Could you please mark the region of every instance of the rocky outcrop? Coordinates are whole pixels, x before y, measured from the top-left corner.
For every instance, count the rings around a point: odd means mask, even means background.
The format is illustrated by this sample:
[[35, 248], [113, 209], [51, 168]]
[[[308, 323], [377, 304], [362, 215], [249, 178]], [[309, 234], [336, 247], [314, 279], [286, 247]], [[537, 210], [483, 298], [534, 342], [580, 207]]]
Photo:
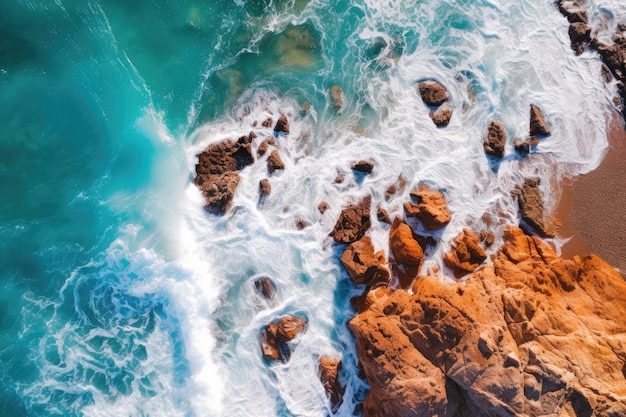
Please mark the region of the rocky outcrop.
[[525, 235], [519, 228], [509, 228], [504, 231], [504, 244], [498, 252], [493, 263], [470, 275], [464, 283], [444, 283], [436, 277], [422, 277], [413, 284], [413, 295], [401, 290], [365, 296], [369, 307], [350, 321], [349, 325], [355, 335], [360, 365], [371, 387], [364, 403], [364, 417], [403, 416], [409, 417], [436, 416], [462, 417], [479, 416], [614, 416], [626, 416], [626, 282], [614, 269], [595, 256], [563, 260], [547, 245], [537, 238]]
[[399, 217], [396, 217], [392, 225], [389, 236], [389, 245], [395, 266], [394, 271], [399, 278], [401, 287], [405, 288], [409, 286], [418, 274], [424, 257], [424, 253], [421, 246], [414, 237], [412, 229]]
[[367, 160], [361, 160], [356, 162], [352, 163], [351, 168], [354, 171], [360, 172], [366, 174], [370, 174], [373, 170], [374, 166], [374, 162]]
[[297, 316], [287, 315], [270, 323], [263, 329], [260, 340], [260, 344], [263, 355], [266, 359], [273, 360], [280, 360], [286, 363], [290, 358], [291, 354], [291, 350], [288, 343], [300, 334], [305, 332], [307, 328], [307, 319]]
[[342, 368], [342, 363], [340, 359], [322, 356], [319, 361], [319, 378], [325, 390], [327, 397], [330, 401], [330, 408], [332, 413], [336, 413], [343, 401], [343, 397], [345, 393], [345, 386], [341, 384], [339, 376]]
[[433, 122], [437, 127], [446, 127], [449, 123], [453, 113], [452, 109], [446, 106], [442, 106], [435, 110], [429, 112], [429, 116]]
[[420, 95], [422, 99], [427, 105], [434, 106], [439, 106], [449, 99], [446, 88], [441, 84], [435, 81], [423, 81], [418, 84], [418, 90]]
[[544, 118], [543, 114], [540, 109], [536, 106], [531, 104], [530, 111], [529, 135], [531, 136], [537, 136], [537, 137], [550, 135], [550, 129]]
[[241, 137], [237, 140], [227, 140], [208, 146], [203, 152], [198, 155], [198, 162], [196, 166], [196, 176], [194, 180], [195, 185], [200, 189], [205, 199], [205, 210], [214, 214], [221, 215], [230, 209], [235, 191], [239, 182], [239, 175], [237, 171], [254, 162], [251, 143], [256, 136], [253, 132], [249, 135]]
[[487, 132], [483, 139], [483, 145], [485, 153], [498, 158], [502, 158], [504, 154], [506, 142], [506, 134], [504, 126], [502, 123], [494, 119], [489, 125], [487, 129]]
[[379, 206], [377, 208], [377, 219], [381, 222], [389, 224], [391, 224], [391, 219], [389, 213], [383, 208]]
[[270, 146], [275, 146], [276, 144], [274, 138], [271, 136], [267, 136], [262, 142], [259, 146], [257, 150], [257, 155], [260, 157], [264, 155], [268, 151]]
[[259, 181], [259, 190], [260, 198], [262, 199], [270, 195], [271, 193], [271, 185], [268, 179], [266, 178], [265, 178]]
[[479, 236], [475, 233], [465, 228], [463, 232], [453, 239], [452, 248], [444, 256], [444, 264], [453, 270], [455, 277], [459, 278], [472, 272], [478, 268], [487, 258], [485, 251], [479, 244], [480, 240]]
[[284, 163], [281, 158], [280, 155], [277, 150], [273, 150], [270, 154], [267, 161], [267, 165], [270, 175], [274, 173], [275, 171], [279, 170], [283, 170], [285, 167]]
[[370, 236], [365, 236], [358, 240], [348, 245], [340, 259], [350, 278], [355, 285], [363, 285], [371, 286], [380, 283], [385, 283], [389, 282], [389, 272], [385, 265], [386, 261], [384, 251], [375, 252]]
[[576, 0], [557, 0], [557, 5], [560, 11], [568, 20], [571, 23], [579, 22], [586, 23], [588, 22], [588, 18], [586, 9], [582, 1]]
[[580, 55], [592, 42], [591, 35], [591, 27], [583, 22], [575, 22], [570, 24], [568, 32], [570, 39], [572, 49], [574, 50], [576, 55]]
[[371, 212], [371, 196], [368, 195], [356, 204], [350, 204], [343, 209], [335, 225], [329, 236], [333, 237], [336, 243], [351, 243], [363, 237], [371, 225], [370, 210]]
[[275, 125], [274, 130], [274, 132], [279, 133], [283, 133], [287, 135], [290, 133], [290, 128], [288, 119], [286, 115], [282, 114], [281, 114]]
[[420, 184], [417, 190], [412, 191], [410, 195], [418, 203], [408, 202], [404, 204], [405, 213], [408, 217], [412, 217], [421, 221], [425, 229], [430, 230], [435, 230], [446, 226], [451, 220], [451, 218], [444, 195], [440, 191], [431, 190], [426, 184]]
[[543, 204], [543, 199], [539, 188], [540, 180], [537, 178], [527, 178], [520, 188], [516, 189], [513, 193], [517, 196], [522, 220], [527, 225], [541, 237], [554, 237], [555, 235], [551, 227], [547, 222], [545, 218], [545, 212]]

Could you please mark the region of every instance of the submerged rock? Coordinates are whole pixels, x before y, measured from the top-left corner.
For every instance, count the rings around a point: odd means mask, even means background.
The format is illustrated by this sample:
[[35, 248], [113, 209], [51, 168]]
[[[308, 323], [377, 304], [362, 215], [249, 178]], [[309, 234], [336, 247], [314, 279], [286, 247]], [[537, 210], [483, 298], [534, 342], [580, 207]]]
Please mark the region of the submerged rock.
[[271, 193], [271, 185], [268, 179], [266, 178], [261, 180], [260, 179], [259, 188], [259, 193], [261, 198], [269, 196]]
[[330, 95], [333, 103], [333, 107], [335, 111], [340, 111], [344, 104], [343, 97], [343, 92], [340, 86], [338, 85], [334, 85], [330, 87]]
[[398, 194], [403, 193], [407, 183], [407, 179], [400, 175], [395, 183], [390, 185], [387, 189], [385, 193], [385, 200], [388, 201], [393, 197], [397, 195]]
[[342, 362], [340, 359], [323, 356], [319, 360], [319, 378], [325, 390], [327, 397], [330, 401], [330, 408], [332, 413], [336, 413], [343, 402], [343, 397], [345, 393], [345, 385], [342, 385], [339, 377], [342, 367]]
[[377, 219], [381, 222], [389, 224], [391, 224], [391, 220], [388, 212], [383, 208], [379, 206], [377, 208]]
[[418, 90], [421, 97], [424, 102], [428, 105], [434, 106], [438, 106], [448, 100], [448, 96], [446, 88], [441, 84], [435, 81], [426, 81], [418, 83]]
[[506, 134], [504, 126], [502, 123], [494, 119], [489, 125], [487, 129], [487, 132], [483, 140], [483, 145], [485, 153], [498, 158], [502, 158], [504, 155], [506, 140]]
[[276, 144], [274, 138], [272, 136], [266, 137], [259, 146], [257, 150], [257, 155], [260, 157], [264, 155], [268, 151], [270, 146], [275, 146]]
[[493, 266], [489, 265], [470, 275], [464, 283], [446, 283], [435, 277], [423, 277], [414, 282], [412, 295], [402, 290], [369, 298], [369, 307], [348, 323], [356, 338], [359, 361], [370, 388], [364, 403], [364, 417], [401, 416], [411, 417], [434, 416], [513, 416], [518, 417], [552, 415], [567, 416], [626, 416], [626, 379], [624, 373], [626, 350], [626, 283], [618, 272], [593, 255], [564, 260], [538, 238], [527, 236], [518, 228], [508, 228], [504, 234], [504, 244], [495, 257]]
[[321, 201], [318, 205], [317, 207], [320, 214], [324, 214], [330, 207], [330, 205], [325, 201]]
[[205, 201], [205, 210], [212, 214], [219, 215], [223, 215], [231, 208], [234, 195], [238, 185], [240, 178], [237, 171], [228, 171], [221, 174], [198, 175], [194, 181], [203, 194]]
[[487, 258], [486, 253], [479, 243], [480, 239], [478, 235], [468, 229], [464, 229], [463, 232], [453, 239], [452, 248], [444, 256], [444, 264], [454, 271], [455, 277], [459, 278], [477, 269]]
[[270, 278], [266, 277], [258, 278], [254, 283], [256, 292], [263, 298], [267, 300], [271, 300], [274, 299], [276, 292], [276, 286]]
[[417, 190], [413, 191], [409, 194], [419, 202], [416, 203], [408, 202], [404, 204], [405, 213], [407, 216], [415, 218], [421, 221], [425, 229], [430, 230], [435, 230], [445, 227], [451, 220], [451, 218], [444, 195], [440, 191], [431, 190], [426, 184], [420, 184]]
[[358, 240], [348, 245], [340, 259], [350, 278], [355, 285], [365, 285], [369, 286], [381, 283], [388, 283], [390, 278], [388, 269], [384, 266], [386, 262], [384, 251], [375, 252], [372, 242], [369, 236], [365, 236]]
[[371, 196], [368, 195], [356, 204], [350, 204], [343, 209], [335, 225], [329, 236], [333, 237], [336, 243], [351, 243], [363, 237], [371, 225], [370, 211], [371, 209]]

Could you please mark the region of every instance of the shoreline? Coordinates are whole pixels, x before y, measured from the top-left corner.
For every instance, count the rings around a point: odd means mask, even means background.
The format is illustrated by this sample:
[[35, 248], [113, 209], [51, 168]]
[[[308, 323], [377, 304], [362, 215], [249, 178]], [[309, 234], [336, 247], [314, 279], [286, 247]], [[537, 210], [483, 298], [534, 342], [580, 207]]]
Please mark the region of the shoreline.
[[555, 217], [563, 223], [558, 230], [559, 237], [572, 239], [562, 247], [561, 257], [568, 258], [577, 255], [583, 256], [592, 253], [597, 255], [620, 271], [623, 277], [626, 273], [626, 212], [626, 189], [623, 184], [626, 184], [626, 133], [623, 120], [619, 114], [613, 113], [609, 126], [609, 149], [599, 167], [589, 173], [561, 182], [561, 198], [555, 212]]

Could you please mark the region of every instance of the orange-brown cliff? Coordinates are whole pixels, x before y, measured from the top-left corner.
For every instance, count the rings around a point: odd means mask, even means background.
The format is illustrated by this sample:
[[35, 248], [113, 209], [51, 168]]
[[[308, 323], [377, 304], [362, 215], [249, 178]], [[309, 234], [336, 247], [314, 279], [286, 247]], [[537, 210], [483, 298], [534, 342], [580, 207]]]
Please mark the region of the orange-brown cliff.
[[434, 277], [419, 278], [413, 285], [413, 294], [403, 290], [372, 293], [369, 308], [352, 319], [349, 324], [356, 337], [359, 360], [372, 389], [364, 402], [364, 417], [401, 416], [475, 417], [486, 416], [553, 416], [557, 417], [626, 416], [626, 284], [620, 274], [596, 256], [578, 257], [568, 260], [560, 259], [551, 247], [534, 237], [526, 236], [518, 227], [505, 230], [503, 245], [491, 265], [480, 268], [461, 283], [445, 283]]

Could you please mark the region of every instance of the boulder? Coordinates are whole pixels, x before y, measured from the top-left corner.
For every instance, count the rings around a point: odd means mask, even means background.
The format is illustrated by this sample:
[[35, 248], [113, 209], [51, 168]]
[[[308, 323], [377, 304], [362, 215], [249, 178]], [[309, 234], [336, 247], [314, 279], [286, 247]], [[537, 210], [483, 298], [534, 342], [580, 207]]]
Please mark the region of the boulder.
[[546, 136], [550, 135], [550, 129], [545, 120], [543, 114], [539, 108], [535, 105], [531, 105], [530, 110], [530, 123], [529, 136]]
[[455, 277], [459, 278], [477, 269], [487, 258], [486, 253], [479, 243], [480, 239], [477, 234], [465, 228], [462, 233], [455, 237], [453, 240], [451, 249], [444, 255], [444, 264], [453, 270]]
[[626, 283], [619, 273], [594, 255], [567, 260], [559, 258], [552, 248], [535, 237], [527, 236], [518, 227], [504, 230], [504, 243], [495, 257], [493, 266], [489, 265], [474, 272], [462, 283], [443, 282], [436, 277], [422, 277], [414, 282], [411, 294], [403, 290], [370, 299], [369, 307], [351, 320], [349, 325], [355, 336], [359, 361], [370, 388], [364, 403], [364, 417], [401, 416], [405, 417], [440, 416], [458, 417], [473, 416], [626, 416], [626, 380], [624, 369], [626, 354]]
[[269, 196], [271, 193], [271, 185], [268, 179], [266, 178], [259, 181], [259, 193], [261, 198]]
[[426, 184], [420, 184], [417, 190], [412, 191], [410, 194], [418, 203], [407, 202], [404, 205], [405, 214], [409, 217], [413, 217], [421, 221], [425, 229], [430, 230], [435, 230], [445, 227], [451, 220], [451, 218], [444, 195], [440, 191], [431, 190]]
[[446, 88], [441, 84], [435, 81], [426, 81], [418, 83], [418, 90], [421, 97], [424, 102], [428, 105], [434, 106], [438, 106], [448, 100], [448, 96]]
[[412, 229], [405, 223], [404, 223], [400, 217], [396, 217], [391, 228], [389, 238], [389, 243], [390, 249], [395, 261], [401, 265], [416, 266], [420, 265], [424, 256], [423, 250], [413, 235]]
[[341, 87], [338, 85], [334, 85], [330, 87], [330, 95], [333, 103], [333, 107], [335, 111], [339, 111], [343, 106], [344, 104], [343, 97], [343, 93]]
[[546, 223], [543, 203], [543, 199], [539, 188], [540, 180], [537, 178], [526, 178], [522, 186], [512, 192], [517, 196], [522, 220], [541, 237], [555, 237], [554, 230]]
[[365, 236], [358, 240], [348, 245], [340, 259], [350, 278], [355, 285], [364, 285], [371, 286], [380, 283], [385, 283], [389, 282], [389, 272], [385, 265], [386, 261], [384, 251], [375, 252], [372, 242], [369, 236]]
[[264, 155], [268, 150], [270, 146], [274, 146], [276, 145], [275, 141], [273, 137], [269, 136], [268, 138], [267, 136], [259, 146], [257, 150], [257, 155], [260, 157]]
[[279, 170], [283, 170], [285, 166], [277, 150], [273, 150], [270, 154], [267, 161], [267, 165], [270, 175], [274, 173], [275, 171]]
[[588, 21], [587, 11], [582, 1], [574, 0], [558, 0], [557, 3], [560, 12], [567, 18], [570, 23], [578, 22], [587, 23]]
[[351, 243], [363, 237], [371, 225], [370, 211], [371, 209], [371, 196], [368, 195], [355, 205], [351, 203], [343, 209], [334, 227], [329, 236], [333, 237], [336, 243]]
[[330, 207], [330, 205], [325, 201], [321, 201], [318, 205], [317, 207], [320, 214], [324, 214]]
[[271, 127], [273, 123], [273, 119], [271, 117], [267, 117], [262, 123], [262, 127], [266, 127], [267, 128]]
[[391, 220], [388, 212], [383, 208], [379, 206], [377, 208], [377, 219], [381, 222], [389, 224], [391, 224]]
[[433, 122], [437, 127], [446, 127], [449, 123], [453, 113], [452, 109], [446, 106], [442, 106], [435, 110], [429, 112], [429, 116]]
[[276, 289], [275, 285], [271, 279], [267, 277], [263, 277], [254, 281], [255, 289], [258, 295], [267, 300], [271, 300], [274, 299], [276, 293]]
[[284, 133], [284, 134], [288, 135], [290, 131], [289, 122], [287, 116], [283, 114], [281, 114], [275, 125], [274, 130], [274, 132], [279, 133]]
[[292, 340], [300, 334], [306, 332], [308, 324], [306, 319], [302, 317], [290, 315], [282, 316], [277, 322], [276, 320], [270, 323], [263, 329], [260, 340], [261, 349], [265, 358], [271, 360], [276, 360], [280, 359], [282, 362], [286, 362], [290, 359], [291, 351], [288, 342]]
[[207, 212], [217, 215], [223, 215], [231, 208], [234, 195], [238, 185], [240, 178], [237, 171], [227, 171], [221, 174], [202, 174], [197, 176], [194, 181], [203, 194], [206, 203], [204, 207]]
[[581, 55], [585, 48], [591, 44], [591, 27], [585, 23], [581, 22], [575, 22], [570, 24], [568, 32], [570, 39], [571, 43], [571, 47], [575, 52], [576, 55]]
[[330, 408], [332, 413], [336, 413], [343, 401], [343, 397], [345, 393], [345, 385], [342, 385], [339, 377], [342, 367], [342, 361], [339, 359], [326, 356], [321, 356], [319, 360], [319, 378], [325, 390], [327, 397], [330, 401]]
[[392, 198], [398, 194], [403, 193], [407, 183], [407, 179], [400, 175], [395, 183], [390, 185], [387, 189], [385, 193], [385, 200], [388, 201]]
[[506, 140], [507, 139], [505, 129], [503, 124], [497, 120], [493, 120], [489, 125], [487, 129], [487, 132], [483, 139], [483, 145], [485, 153], [498, 158], [502, 158], [504, 155]]
[[374, 162], [366, 160], [360, 160], [360, 161], [352, 163], [351, 168], [353, 171], [362, 172], [360, 173], [370, 174], [372, 171], [374, 167]]

